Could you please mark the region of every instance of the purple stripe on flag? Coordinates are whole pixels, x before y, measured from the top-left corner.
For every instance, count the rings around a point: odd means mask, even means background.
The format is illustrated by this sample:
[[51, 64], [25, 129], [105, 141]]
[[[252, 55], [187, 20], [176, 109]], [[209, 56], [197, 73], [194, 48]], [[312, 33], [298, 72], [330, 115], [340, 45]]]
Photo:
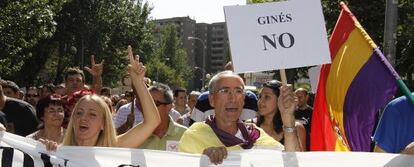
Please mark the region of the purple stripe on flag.
[[380, 60], [389, 70], [393, 76], [394, 76], [395, 80], [399, 80], [401, 79], [399, 75], [395, 70], [388, 60], [378, 48], [375, 48], [374, 51], [379, 56]]
[[392, 72], [382, 61], [384, 60], [379, 56], [380, 52], [375, 49], [369, 60], [362, 67], [352, 82], [345, 97], [343, 118], [345, 131], [348, 142], [352, 151], [370, 151], [371, 137], [375, 121], [375, 116], [379, 109], [384, 106], [387, 101], [394, 95], [397, 89], [396, 79]]

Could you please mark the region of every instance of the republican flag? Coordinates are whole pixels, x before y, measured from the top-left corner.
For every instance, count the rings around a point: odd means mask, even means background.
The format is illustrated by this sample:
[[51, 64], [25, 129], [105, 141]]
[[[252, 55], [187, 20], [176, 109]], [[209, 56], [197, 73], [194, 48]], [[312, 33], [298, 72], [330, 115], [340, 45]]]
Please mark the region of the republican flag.
[[317, 92], [315, 99], [311, 133], [311, 150], [316, 151], [370, 151], [371, 137], [375, 122], [375, 116], [379, 109], [384, 106], [387, 101], [390, 100], [397, 90], [397, 82], [400, 78], [384, 56], [345, 4], [341, 2], [341, 12], [329, 42], [332, 64], [322, 65]]

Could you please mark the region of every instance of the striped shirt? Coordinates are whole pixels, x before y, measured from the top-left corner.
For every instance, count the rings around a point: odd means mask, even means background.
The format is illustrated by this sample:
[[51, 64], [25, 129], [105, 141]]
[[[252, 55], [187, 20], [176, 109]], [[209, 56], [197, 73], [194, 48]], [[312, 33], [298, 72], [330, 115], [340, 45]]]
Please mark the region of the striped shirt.
[[[123, 125], [126, 121], [128, 116], [131, 112], [131, 104], [133, 103], [128, 103], [120, 107], [116, 114], [113, 117], [113, 121], [116, 129]], [[141, 123], [144, 119], [142, 112], [137, 108], [139, 107], [134, 106], [134, 112], [135, 118], [133, 126], [134, 124], [134, 126], [138, 124], [139, 123]]]

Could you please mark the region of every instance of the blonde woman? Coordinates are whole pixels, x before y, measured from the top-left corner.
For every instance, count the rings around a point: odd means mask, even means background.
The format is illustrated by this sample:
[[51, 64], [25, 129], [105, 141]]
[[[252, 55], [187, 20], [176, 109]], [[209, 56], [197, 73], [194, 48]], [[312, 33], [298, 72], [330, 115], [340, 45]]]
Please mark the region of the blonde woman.
[[[141, 124], [137, 125], [125, 133], [117, 137], [115, 131], [110, 110], [104, 100], [99, 95], [87, 95], [81, 98], [74, 107], [63, 143], [63, 145], [74, 146], [89, 146], [112, 147], [137, 147], [140, 145], [149, 137], [160, 122], [160, 117], [156, 107], [152, 98], [144, 83], [145, 68], [142, 63], [139, 62], [139, 58], [135, 59], [132, 53], [132, 49], [129, 45], [128, 50], [128, 57], [130, 61], [128, 68], [133, 84], [138, 93], [143, 110], [144, 120]], [[42, 141], [46, 146], [48, 150], [55, 150], [57, 146], [56, 143], [48, 141]]]

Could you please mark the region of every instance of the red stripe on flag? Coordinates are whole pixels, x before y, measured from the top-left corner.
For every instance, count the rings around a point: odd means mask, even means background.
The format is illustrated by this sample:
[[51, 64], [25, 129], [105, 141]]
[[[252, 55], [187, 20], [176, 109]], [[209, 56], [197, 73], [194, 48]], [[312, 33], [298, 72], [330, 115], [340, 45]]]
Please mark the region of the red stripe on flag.
[[327, 78], [329, 74], [330, 64], [326, 65], [323, 65], [321, 69], [320, 77], [319, 81], [318, 88], [314, 103], [314, 110], [312, 118], [311, 132], [311, 140], [310, 151], [335, 151], [335, 145], [336, 139], [333, 132], [332, 127], [331, 121], [329, 116], [325, 93], [325, 86]]
[[348, 38], [350, 34], [355, 28], [354, 22], [351, 17], [347, 17], [346, 15], [351, 15], [353, 14], [348, 11], [344, 9], [342, 9], [340, 15], [333, 31], [329, 42], [329, 46], [331, 55], [331, 59], [334, 60], [336, 54], [343, 44]]

